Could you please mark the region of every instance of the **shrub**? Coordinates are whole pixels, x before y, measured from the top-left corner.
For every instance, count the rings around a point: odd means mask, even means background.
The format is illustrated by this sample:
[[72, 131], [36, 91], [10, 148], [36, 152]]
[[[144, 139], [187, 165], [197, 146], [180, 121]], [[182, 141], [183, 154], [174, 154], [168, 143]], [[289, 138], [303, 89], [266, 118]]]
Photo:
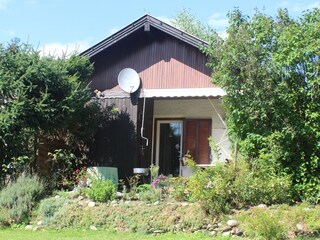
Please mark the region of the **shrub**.
[[243, 160], [239, 160], [235, 169], [232, 164], [228, 165], [220, 163], [214, 166], [203, 169], [199, 167], [195, 168], [195, 173], [191, 176], [187, 186], [193, 198], [202, 202], [203, 207], [206, 212], [215, 214], [228, 213], [231, 207], [240, 208], [249, 205], [255, 205], [263, 203], [268, 205], [278, 203], [286, 203], [291, 200], [288, 196], [288, 192], [290, 188], [290, 178], [286, 175], [275, 174], [272, 170], [263, 168], [256, 170], [251, 170], [248, 165]]
[[19, 176], [15, 182], [10, 182], [0, 193], [0, 207], [7, 217], [6, 221], [10, 224], [15, 223], [20, 223], [28, 221], [29, 214], [36, 203], [41, 197], [43, 195], [45, 187], [43, 182], [39, 178], [38, 176], [34, 175], [32, 176], [23, 174]]
[[169, 178], [170, 194], [176, 201], [189, 201], [190, 199], [190, 194], [187, 190], [187, 188], [186, 184], [187, 180], [185, 178], [181, 177], [172, 177], [174, 178]]
[[139, 186], [136, 189], [137, 194], [139, 195], [139, 199], [143, 201], [150, 202], [155, 202], [161, 200], [161, 194], [160, 189], [156, 189], [154, 188], [149, 184], [143, 184]]
[[280, 221], [281, 217], [277, 214], [272, 214], [272, 212], [267, 211], [264, 209], [258, 208], [254, 208], [250, 213], [245, 216], [247, 217], [242, 217], [243, 225], [246, 233], [250, 238], [271, 240], [276, 239], [286, 239], [286, 228]]
[[53, 198], [48, 198], [41, 201], [38, 210], [38, 216], [40, 216], [43, 221], [47, 223], [51, 221], [53, 218], [55, 214], [61, 207], [67, 203], [69, 202], [64, 198], [60, 197], [56, 198], [57, 197], [51, 197]]
[[112, 181], [108, 179], [109, 180], [94, 180], [91, 187], [86, 191], [88, 196], [93, 200], [95, 201], [102, 202], [106, 202], [115, 198], [116, 194], [116, 187]]

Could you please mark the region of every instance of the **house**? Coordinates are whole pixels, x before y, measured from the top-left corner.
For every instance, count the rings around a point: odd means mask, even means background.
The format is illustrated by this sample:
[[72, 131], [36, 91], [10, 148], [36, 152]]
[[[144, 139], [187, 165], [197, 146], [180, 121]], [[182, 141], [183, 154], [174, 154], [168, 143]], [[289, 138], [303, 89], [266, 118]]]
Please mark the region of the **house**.
[[[211, 71], [206, 66], [207, 59], [205, 54], [199, 49], [207, 44], [207, 43], [160, 20], [149, 15], [145, 15], [132, 23], [83, 52], [82, 56], [87, 56], [94, 65], [91, 87], [92, 91], [99, 91], [100, 100], [103, 106], [109, 106], [113, 104], [121, 113], [118, 119], [114, 121], [107, 131], [97, 136], [95, 144], [90, 156], [101, 165], [113, 166], [118, 168], [120, 178], [132, 174], [134, 168], [147, 168], [152, 164], [158, 165], [162, 174], [175, 176], [186, 174], [186, 168], [181, 160], [188, 151], [199, 165], [207, 166], [230, 157], [229, 152], [229, 142], [226, 136], [226, 129], [223, 120], [225, 114], [221, 106], [221, 97], [225, 94], [223, 90], [211, 83]], [[131, 89], [135, 87], [134, 91], [124, 91], [123, 86], [119, 86], [118, 78], [122, 70], [131, 72], [130, 78], [139, 78]], [[209, 147], [208, 137], [212, 136], [219, 149], [220, 154], [214, 154]]]

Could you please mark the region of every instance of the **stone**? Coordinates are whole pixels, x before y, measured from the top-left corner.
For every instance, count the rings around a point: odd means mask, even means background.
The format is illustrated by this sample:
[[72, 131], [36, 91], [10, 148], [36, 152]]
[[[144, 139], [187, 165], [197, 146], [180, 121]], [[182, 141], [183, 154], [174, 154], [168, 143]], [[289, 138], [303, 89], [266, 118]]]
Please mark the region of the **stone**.
[[78, 196], [77, 200], [80, 201], [84, 199], [84, 196], [80, 196], [82, 195]]
[[225, 226], [220, 229], [223, 233], [224, 232], [231, 231], [233, 229], [229, 226]]
[[234, 235], [241, 236], [243, 233], [241, 229], [237, 227], [233, 227], [231, 231], [232, 234]]
[[33, 226], [29, 224], [30, 225], [25, 226], [25, 229], [28, 230], [33, 230]]
[[41, 220], [37, 222], [37, 225], [40, 226], [43, 224], [43, 220], [42, 222]]
[[159, 205], [159, 201], [155, 201], [157, 202], [154, 202], [154, 205]]
[[267, 205], [265, 204], [260, 204], [256, 207], [261, 208], [267, 208]]
[[159, 234], [164, 232], [161, 230], [156, 230], [152, 232], [155, 234]]
[[116, 205], [118, 203], [117, 200], [113, 200], [112, 202], [111, 200], [111, 205]]
[[222, 233], [222, 236], [231, 236], [231, 231], [226, 231]]
[[210, 231], [210, 235], [213, 236], [217, 236], [217, 231], [213, 230], [214, 231]]
[[296, 224], [296, 228], [298, 232], [306, 232], [307, 230], [306, 224], [304, 222], [300, 222]]
[[56, 195], [55, 198], [60, 198], [60, 196], [58, 195]]
[[96, 229], [98, 228], [93, 225], [91, 225], [89, 229], [94, 231], [98, 230]]
[[238, 224], [239, 223], [235, 220], [228, 220], [227, 223], [228, 226], [233, 227], [237, 226]]
[[123, 198], [123, 193], [119, 192], [116, 193], [116, 198], [120, 199]]
[[95, 207], [96, 203], [95, 205], [95, 202], [90, 201], [88, 204], [88, 207]]

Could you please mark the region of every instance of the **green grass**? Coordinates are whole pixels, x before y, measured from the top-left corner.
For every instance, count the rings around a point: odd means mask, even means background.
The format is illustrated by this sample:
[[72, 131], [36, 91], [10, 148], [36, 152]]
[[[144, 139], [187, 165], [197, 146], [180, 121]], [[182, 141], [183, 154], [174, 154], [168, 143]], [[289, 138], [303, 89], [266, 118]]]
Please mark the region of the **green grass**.
[[123, 232], [119, 233], [108, 231], [75, 230], [73, 229], [63, 230], [38, 230], [36, 231], [20, 229], [2, 229], [0, 232], [0, 239], [15, 240], [66, 240], [82, 239], [85, 240], [129, 240], [134, 239], [145, 240], [149, 239], [156, 240], [168, 240], [172, 239], [177, 240], [183, 240], [187, 239], [194, 240], [198, 239], [223, 240], [232, 239], [227, 237], [218, 237], [214, 238], [207, 235], [199, 234], [186, 234], [182, 233], [176, 234], [163, 234], [155, 236], [153, 235], [147, 235], [136, 233], [127, 233]]

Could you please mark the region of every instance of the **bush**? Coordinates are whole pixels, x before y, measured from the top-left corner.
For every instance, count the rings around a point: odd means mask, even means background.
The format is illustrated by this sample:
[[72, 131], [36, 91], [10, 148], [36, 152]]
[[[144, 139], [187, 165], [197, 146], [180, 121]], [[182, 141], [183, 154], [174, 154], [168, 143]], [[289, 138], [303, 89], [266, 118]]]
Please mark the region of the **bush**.
[[16, 223], [20, 223], [28, 221], [29, 215], [32, 209], [35, 205], [37, 201], [41, 198], [44, 192], [45, 188], [44, 183], [40, 180], [38, 176], [34, 175], [32, 176], [23, 174], [18, 177], [16, 181], [8, 184], [0, 193], [0, 207], [5, 216], [7, 216], [7, 219], [2, 219], [2, 222], [6, 222], [9, 224]]
[[282, 223], [281, 225], [280, 219], [281, 219], [279, 215], [270, 213], [270, 212], [260, 208], [255, 208], [245, 217], [247, 218], [242, 218], [244, 223], [243, 224], [246, 233], [250, 238], [271, 240], [274, 239], [286, 239], [286, 228]]
[[140, 200], [148, 202], [155, 202], [161, 200], [161, 189], [157, 189], [153, 187], [149, 184], [142, 184], [136, 188], [136, 191], [138, 195]]
[[186, 190], [187, 188], [187, 184], [186, 186], [187, 180], [188, 179], [181, 177], [172, 177], [174, 178], [169, 178], [170, 194], [176, 201], [189, 201], [190, 199], [190, 193]]
[[64, 205], [67, 205], [65, 204], [69, 202], [64, 198], [60, 197], [56, 198], [57, 197], [51, 197], [53, 198], [48, 198], [41, 201], [39, 206], [38, 213], [38, 214], [44, 222], [48, 223], [49, 222], [53, 219], [56, 212]]
[[258, 170], [250, 170], [249, 166], [243, 161], [239, 159], [236, 170], [233, 166], [233, 164], [227, 165], [220, 163], [214, 166], [203, 169], [199, 167], [195, 169], [195, 173], [191, 177], [187, 184], [188, 189], [191, 193], [193, 199], [203, 202], [202, 206], [207, 213], [217, 214], [228, 213], [231, 207], [240, 208], [250, 205], [265, 204], [269, 205], [277, 203], [286, 203], [291, 200], [288, 196], [288, 192], [290, 189], [290, 178], [285, 175], [277, 175], [270, 169], [262, 168]]
[[[304, 240], [308, 237], [320, 237], [320, 206], [314, 206], [303, 203], [294, 206], [284, 205], [286, 204], [266, 208], [254, 207], [245, 211], [239, 211], [235, 217], [240, 222], [240, 226], [250, 239], [287, 239], [302, 236]], [[301, 225], [298, 230], [297, 225]]]
[[92, 184], [92, 187], [87, 190], [87, 194], [92, 200], [100, 202], [106, 202], [115, 198], [116, 194], [116, 190], [117, 190], [115, 185], [112, 181], [108, 179], [109, 180], [94, 180]]

